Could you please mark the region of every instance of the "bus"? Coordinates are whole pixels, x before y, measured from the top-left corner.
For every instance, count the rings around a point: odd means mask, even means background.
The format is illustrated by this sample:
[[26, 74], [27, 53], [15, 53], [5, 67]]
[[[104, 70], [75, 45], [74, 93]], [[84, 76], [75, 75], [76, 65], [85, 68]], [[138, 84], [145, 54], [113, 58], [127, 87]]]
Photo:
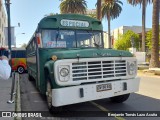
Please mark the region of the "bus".
[[29, 42], [26, 48], [26, 54], [28, 74], [29, 80], [35, 80], [36, 86], [40, 92], [42, 94], [46, 95], [49, 110], [53, 111], [59, 109], [57, 110], [61, 110], [63, 106], [73, 104], [85, 102], [95, 100], [101, 99], [108, 98], [113, 102], [121, 103], [127, 100], [131, 93], [138, 91], [140, 79], [137, 75], [137, 63], [136, 59], [130, 52], [104, 48], [103, 31], [102, 22], [94, 18], [88, 16], [77, 14], [56, 14], [58, 15], [48, 16], [44, 18], [39, 22], [36, 30]]
[[15, 71], [16, 71], [21, 74], [26, 72], [24, 71], [27, 71], [26, 60], [26, 52], [25, 48], [13, 48], [11, 53], [12, 59], [12, 70]]
[[[12, 48], [11, 56], [12, 60], [11, 59], [12, 63], [12, 71], [16, 71], [21, 74], [25, 72], [27, 70], [26, 61], [26, 50], [23, 48]], [[1, 55], [9, 56], [8, 55], [8, 50], [4, 49], [5, 50], [1, 50]]]

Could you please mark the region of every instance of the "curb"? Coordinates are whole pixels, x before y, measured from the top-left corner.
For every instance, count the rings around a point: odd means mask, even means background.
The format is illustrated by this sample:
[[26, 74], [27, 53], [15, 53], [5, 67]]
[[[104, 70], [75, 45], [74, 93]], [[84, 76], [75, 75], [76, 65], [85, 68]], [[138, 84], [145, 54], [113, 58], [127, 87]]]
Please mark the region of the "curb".
[[[21, 101], [20, 97], [21, 99], [20, 92], [20, 84], [19, 77], [20, 79], [19, 74], [20, 73], [16, 73], [16, 77], [17, 75], [16, 80], [17, 78], [16, 84], [17, 82], [16, 86], [16, 90], [15, 103], [15, 111], [16, 113], [21, 112]], [[22, 120], [22, 118], [20, 117], [15, 117], [15, 119], [13, 120]]]

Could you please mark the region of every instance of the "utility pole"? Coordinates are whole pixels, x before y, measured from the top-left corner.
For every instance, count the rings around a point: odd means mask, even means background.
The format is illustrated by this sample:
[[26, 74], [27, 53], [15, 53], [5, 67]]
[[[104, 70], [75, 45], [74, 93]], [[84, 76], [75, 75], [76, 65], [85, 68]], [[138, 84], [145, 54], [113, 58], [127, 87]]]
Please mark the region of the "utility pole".
[[[8, 54], [9, 62], [12, 69], [11, 53], [12, 49], [11, 48], [11, 24], [10, 20], [11, 22], [10, 13], [10, 0], [5, 0], [6, 9], [8, 17]], [[15, 79], [15, 71], [12, 77], [12, 72], [11, 75], [12, 79], [11, 92], [11, 96], [10, 100], [7, 101], [8, 104], [10, 104], [14, 103], [13, 97], [14, 93]]]
[[10, 0], [5, 0], [6, 9], [8, 17], [8, 56], [10, 64], [10, 66], [12, 66], [11, 61], [11, 25], [10, 18], [11, 20], [10, 15]]

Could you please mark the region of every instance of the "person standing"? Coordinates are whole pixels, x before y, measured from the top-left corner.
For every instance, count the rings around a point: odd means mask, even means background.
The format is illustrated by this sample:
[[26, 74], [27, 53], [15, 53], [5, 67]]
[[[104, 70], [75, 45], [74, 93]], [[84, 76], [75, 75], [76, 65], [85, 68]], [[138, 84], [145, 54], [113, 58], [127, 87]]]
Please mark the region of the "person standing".
[[5, 56], [0, 56], [0, 79], [6, 80], [10, 77], [11, 71], [11, 67], [10, 67], [8, 58]]

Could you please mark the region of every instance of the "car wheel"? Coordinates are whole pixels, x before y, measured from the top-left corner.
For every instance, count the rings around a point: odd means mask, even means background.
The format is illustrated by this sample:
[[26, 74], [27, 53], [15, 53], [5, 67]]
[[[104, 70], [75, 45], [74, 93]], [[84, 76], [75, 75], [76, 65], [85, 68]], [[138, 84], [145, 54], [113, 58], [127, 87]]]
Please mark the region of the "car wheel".
[[24, 71], [24, 67], [20, 66], [17, 68], [18, 73], [20, 74], [24, 73], [25, 69]]

